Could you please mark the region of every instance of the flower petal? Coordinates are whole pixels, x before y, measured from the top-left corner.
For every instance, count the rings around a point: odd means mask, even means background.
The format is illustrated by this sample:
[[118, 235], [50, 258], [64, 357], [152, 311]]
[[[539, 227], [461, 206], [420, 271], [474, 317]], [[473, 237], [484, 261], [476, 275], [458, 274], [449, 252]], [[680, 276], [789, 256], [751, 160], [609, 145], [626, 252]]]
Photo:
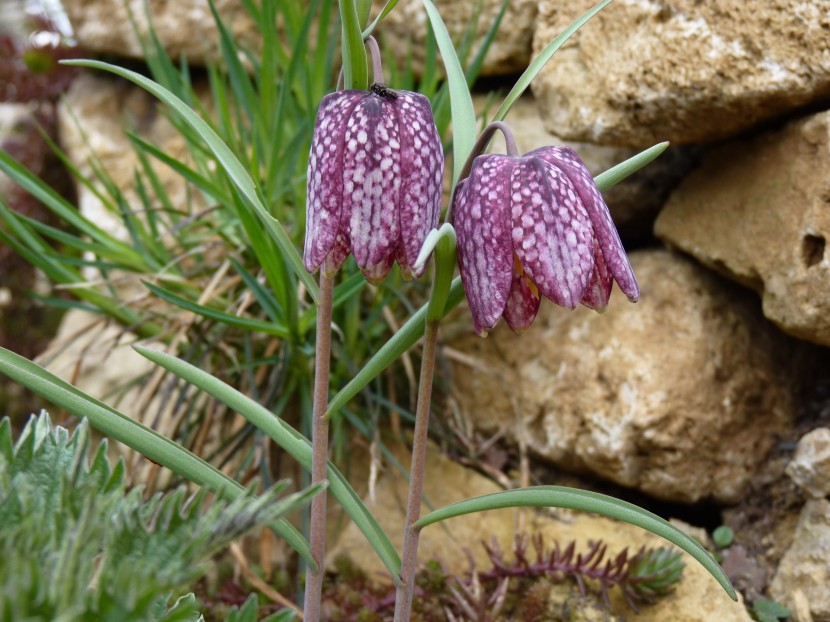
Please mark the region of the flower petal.
[[350, 245], [345, 234], [342, 232], [337, 234], [335, 242], [322, 264], [322, 269], [326, 276], [331, 277], [338, 271], [350, 253]]
[[564, 307], [574, 308], [583, 296], [593, 270], [593, 233], [588, 215], [567, 176], [561, 171], [542, 159], [526, 156], [519, 159], [513, 170], [511, 192], [512, 242], [524, 269], [543, 295]]
[[333, 247], [341, 222], [343, 183], [343, 161], [344, 141], [348, 119], [357, 103], [364, 98], [365, 93], [358, 91], [340, 91], [326, 96], [322, 101], [318, 110], [309, 158], [307, 194], [306, 228], [304, 250], [304, 263], [307, 270], [315, 273]]
[[538, 289], [525, 274], [518, 257], [514, 254], [512, 283], [503, 316], [506, 322], [514, 332], [521, 333], [531, 325], [537, 314], [540, 304], [540, 298]]
[[627, 297], [634, 303], [639, 299], [639, 288], [618, 233], [607, 206], [592, 177], [582, 161], [573, 149], [564, 146], [540, 148], [528, 154], [542, 158], [564, 171], [572, 182], [589, 215], [606, 264], [611, 274]]
[[602, 312], [606, 309], [610, 295], [613, 283], [613, 278], [604, 261], [598, 241], [594, 238], [594, 269], [590, 281], [580, 302], [585, 306], [597, 311]]
[[400, 240], [398, 210], [401, 181], [400, 140], [397, 118], [393, 110], [394, 102], [374, 94], [365, 94], [364, 98], [355, 108], [348, 122], [345, 140], [343, 175], [343, 204], [344, 214], [347, 218], [349, 236], [354, 257], [361, 269], [376, 272], [378, 265], [384, 265], [390, 256], [394, 259], [394, 255]]
[[515, 160], [503, 155], [483, 155], [476, 158], [469, 177], [457, 186], [452, 211], [457, 238], [458, 261], [462, 280], [476, 332], [483, 337], [497, 323], [505, 308], [512, 281], [513, 263], [510, 216], [510, 179]]
[[399, 92], [394, 104], [398, 117], [400, 141], [402, 182], [398, 215], [402, 241], [402, 246], [398, 261], [404, 275], [420, 277], [426, 268], [426, 264], [418, 270], [411, 269], [429, 232], [437, 225], [441, 207], [444, 157], [442, 144], [435, 125], [429, 100], [421, 94], [410, 92]]

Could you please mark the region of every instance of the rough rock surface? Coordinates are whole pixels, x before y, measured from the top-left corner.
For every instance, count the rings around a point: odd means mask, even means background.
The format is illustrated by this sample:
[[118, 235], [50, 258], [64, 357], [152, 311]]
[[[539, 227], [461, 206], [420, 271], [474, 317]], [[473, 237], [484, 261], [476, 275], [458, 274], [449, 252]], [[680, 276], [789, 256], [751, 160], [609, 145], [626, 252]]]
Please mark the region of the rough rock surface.
[[792, 545], [783, 558], [770, 587], [770, 594], [777, 600], [794, 608], [798, 607], [801, 601], [807, 600], [812, 618], [816, 622], [830, 622], [830, 501], [823, 499], [808, 501], [801, 514]]
[[[605, 192], [603, 194], [622, 237], [626, 243], [651, 238], [653, 222], [671, 192], [697, 161], [697, 147], [688, 146], [672, 147], [646, 167]], [[567, 144], [577, 152], [593, 175], [602, 173], [636, 154], [639, 150], [568, 141], [544, 129], [539, 101], [526, 94], [512, 106], [506, 121], [512, 130], [520, 151], [525, 152], [545, 146]], [[501, 133], [497, 133], [491, 145], [491, 151], [505, 153], [505, 148]], [[481, 109], [482, 97], [476, 99]]]
[[[678, 143], [709, 141], [729, 136], [813, 102], [830, 97], [830, 0], [770, 0], [759, 4], [737, 0], [702, 2], [697, 0], [617, 0], [595, 17], [562, 48], [533, 83], [534, 92], [542, 101], [548, 127], [567, 138], [606, 144], [644, 146], [664, 139]], [[568, 2], [541, 0], [533, 47], [536, 53], [595, 2], [591, 0]]]
[[762, 295], [764, 314], [786, 331], [798, 337], [830, 346], [830, 251], [826, 246], [830, 231], [830, 112], [823, 112], [790, 123], [776, 131], [769, 132], [751, 140], [733, 142], [718, 148], [705, 159], [702, 166], [689, 175], [674, 193], [656, 221], [655, 232], [671, 244], [695, 256], [698, 260], [759, 291]]
[[830, 495], [830, 428], [818, 428], [803, 436], [799, 441], [794, 455], [786, 469], [787, 475], [801, 488], [815, 498], [822, 498]]
[[[554, 518], [550, 513], [528, 509], [505, 509], [463, 516], [444, 523], [445, 529], [438, 525], [425, 528], [420, 539], [419, 560], [440, 559], [451, 572], [460, 573], [468, 569], [467, 550], [474, 556], [478, 568], [485, 566], [487, 558], [480, 543], [496, 537], [503, 552], [509, 551], [516, 533], [542, 534], [547, 545], [557, 541], [564, 546], [574, 539], [580, 548], [586, 546], [589, 540], [601, 540], [608, 545], [608, 555], [615, 555], [625, 547], [636, 550], [641, 546], [666, 546], [665, 540], [638, 528], [597, 516], [557, 509]], [[685, 555], [683, 577], [672, 595], [634, 613], [618, 599], [614, 597], [614, 611], [630, 622], [712, 622], [750, 622], [743, 606], [732, 602], [712, 577], [694, 560]], [[464, 498], [497, 492], [500, 488], [489, 479], [442, 456], [438, 448], [430, 445], [424, 494], [436, 508]], [[405, 519], [407, 482], [393, 467], [384, 470], [376, 483], [375, 501], [367, 499], [368, 507], [398, 547]], [[349, 524], [328, 553], [329, 560], [344, 552], [373, 578], [389, 576], [379, 559], [353, 524]], [[408, 465], [409, 455], [397, 448], [397, 458]], [[353, 477], [352, 481], [361, 481], [360, 476]], [[430, 511], [425, 505], [421, 513]]]
[[797, 345], [762, 318], [755, 297], [677, 254], [657, 250], [634, 252], [630, 258], [642, 292], [640, 302], [632, 306], [618, 292], [613, 294], [608, 312], [602, 315], [581, 308], [571, 313], [545, 300], [535, 325], [519, 338], [502, 324], [488, 339], [466, 338], [450, 344], [473, 360], [473, 366], [456, 365], [453, 383], [461, 408], [480, 429], [491, 430], [502, 427], [525, 443], [532, 452], [567, 469], [588, 471], [660, 498], [689, 502], [708, 497], [725, 503], [738, 500], [758, 464], [794, 418]]
[[[523, 72], [531, 60], [531, 45], [537, 9], [537, 0], [511, 0], [497, 33], [482, 66], [481, 75], [503, 75]], [[413, 69], [417, 75], [422, 75], [423, 69], [428, 20], [421, 0], [402, 0], [384, 20], [378, 30], [386, 49], [403, 62], [411, 52]], [[454, 41], [460, 41], [466, 30], [474, 22], [474, 10], [477, 3], [464, 0], [438, 0], [435, 4]], [[479, 49], [488, 30], [501, 9], [504, 0], [483, 0], [472, 47], [471, 59]], [[375, 3], [377, 7], [385, 3]]]
[[[62, 0], [79, 43], [83, 48], [92, 52], [113, 54], [137, 58], [143, 57], [142, 49], [130, 19], [132, 13], [140, 37], [146, 37], [148, 31], [147, 10], [152, 17], [152, 24], [160, 41], [171, 57], [177, 59], [184, 55], [190, 63], [203, 64], [208, 60], [216, 61], [221, 58], [218, 33], [207, 0], [181, 0], [174, 2], [157, 0]], [[245, 10], [242, 2], [235, 0], [215, 0], [216, 8], [226, 26], [237, 41], [252, 47], [259, 38], [256, 27]]]

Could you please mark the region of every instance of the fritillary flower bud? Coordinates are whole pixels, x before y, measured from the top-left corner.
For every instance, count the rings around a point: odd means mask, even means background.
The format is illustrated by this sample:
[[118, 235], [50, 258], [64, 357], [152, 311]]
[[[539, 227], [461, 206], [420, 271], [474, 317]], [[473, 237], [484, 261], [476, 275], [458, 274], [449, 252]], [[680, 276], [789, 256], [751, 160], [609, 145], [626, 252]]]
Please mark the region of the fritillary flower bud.
[[462, 280], [477, 333], [483, 336], [503, 317], [514, 331], [520, 332], [530, 326], [537, 313], [542, 295], [563, 307], [574, 308], [579, 303], [601, 312], [606, 307], [614, 280], [633, 303], [639, 298], [639, 288], [607, 207], [588, 170], [574, 151], [567, 147], [545, 147], [518, 157], [495, 154], [477, 156], [468, 177], [458, 184], [453, 203], [453, 216], [458, 242], [458, 258]]
[[396, 91], [375, 83], [369, 91], [344, 90], [325, 96], [319, 108], [309, 157], [306, 234], [304, 252], [305, 267], [312, 273], [321, 267], [328, 274], [335, 272], [351, 252], [368, 281], [377, 283], [385, 277], [396, 258], [405, 278], [422, 276], [425, 267], [413, 267], [426, 237], [437, 224], [441, 204], [443, 169], [443, 151], [428, 98], [414, 92]]

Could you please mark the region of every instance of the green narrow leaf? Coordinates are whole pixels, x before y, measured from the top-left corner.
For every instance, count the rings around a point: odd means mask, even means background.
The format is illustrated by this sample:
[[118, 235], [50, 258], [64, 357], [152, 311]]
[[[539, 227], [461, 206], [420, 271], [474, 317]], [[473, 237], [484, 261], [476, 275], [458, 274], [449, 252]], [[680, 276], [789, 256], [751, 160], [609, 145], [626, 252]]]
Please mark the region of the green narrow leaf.
[[599, 175], [595, 177], [595, 181], [600, 190], [603, 191], [613, 186], [639, 170], [657, 158], [668, 148], [669, 142], [665, 141], [657, 144], [645, 150]]
[[732, 599], [737, 601], [737, 596], [727, 576], [707, 550], [695, 540], [658, 516], [630, 503], [605, 495], [588, 491], [558, 486], [538, 486], [521, 489], [502, 491], [465, 500], [443, 507], [424, 516], [413, 525], [419, 528], [462, 515], [494, 509], [514, 507], [556, 507], [591, 512], [637, 526], [660, 536], [684, 550], [700, 563], [718, 582]]
[[[168, 468], [183, 478], [210, 489], [223, 498], [233, 500], [247, 493], [244, 487], [208, 463], [173, 441], [94, 398], [30, 361], [0, 346], [0, 372], [59, 407], [80, 418], [87, 418], [91, 425], [106, 435], [125, 444], [154, 462]], [[296, 529], [283, 518], [271, 525], [277, 535], [283, 538], [310, 564], [314, 565], [308, 543]]]
[[342, 29], [343, 45], [342, 43], [344, 89], [351, 89], [366, 90], [368, 86], [368, 72], [367, 59], [357, 7], [355, 0], [339, 0]]
[[152, 94], [174, 110], [205, 142], [219, 162], [241, 195], [263, 222], [280, 250], [288, 261], [298, 278], [303, 281], [310, 295], [315, 302], [319, 302], [319, 289], [316, 282], [305, 269], [300, 255], [290, 238], [282, 226], [267, 210], [261, 200], [253, 179], [234, 154], [210, 126], [180, 99], [171, 92], [155, 82], [135, 72], [103, 62], [91, 60], [60, 61], [66, 65], [83, 67], [111, 72], [134, 83]]
[[[312, 459], [311, 445], [307, 439], [260, 404], [208, 373], [182, 360], [162, 352], [141, 346], [133, 346], [138, 352], [153, 362], [207, 393], [247, 419], [255, 427], [265, 433], [305, 468], [310, 470]], [[400, 560], [396, 551], [377, 521], [345, 478], [335, 466], [329, 463], [328, 472], [329, 490], [361, 531], [396, 581], [400, 571]]]
[[453, 140], [453, 185], [455, 185], [475, 142], [477, 134], [476, 117], [470, 92], [467, 84], [467, 80], [446, 27], [432, 0], [422, 0], [434, 32], [436, 39], [446, 70], [452, 118]]
[[205, 306], [184, 298], [149, 282], [143, 281], [144, 285], [155, 295], [174, 305], [220, 323], [245, 330], [256, 331], [281, 337], [286, 339], [290, 337], [290, 332], [286, 326], [273, 322], [268, 322], [234, 315], [212, 308]]
[[602, 0], [575, 21], [536, 56], [508, 94], [491, 121], [500, 121], [504, 119], [512, 106], [529, 86], [532, 81], [559, 48], [590, 19], [609, 4], [613, 0]]
[[371, 36], [377, 26], [394, 8], [397, 4], [399, 0], [388, 0], [386, 4], [369, 26], [363, 31], [362, 36], [364, 40], [370, 36]]

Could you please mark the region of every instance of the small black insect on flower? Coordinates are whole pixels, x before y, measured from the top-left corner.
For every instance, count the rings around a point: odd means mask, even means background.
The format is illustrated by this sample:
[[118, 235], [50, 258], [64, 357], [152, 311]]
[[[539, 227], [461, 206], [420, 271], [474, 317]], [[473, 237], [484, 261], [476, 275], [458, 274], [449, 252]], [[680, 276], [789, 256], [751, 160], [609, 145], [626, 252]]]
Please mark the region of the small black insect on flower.
[[373, 83], [370, 87], [370, 91], [375, 94], [388, 100], [393, 101], [398, 98], [398, 92], [381, 83]]

